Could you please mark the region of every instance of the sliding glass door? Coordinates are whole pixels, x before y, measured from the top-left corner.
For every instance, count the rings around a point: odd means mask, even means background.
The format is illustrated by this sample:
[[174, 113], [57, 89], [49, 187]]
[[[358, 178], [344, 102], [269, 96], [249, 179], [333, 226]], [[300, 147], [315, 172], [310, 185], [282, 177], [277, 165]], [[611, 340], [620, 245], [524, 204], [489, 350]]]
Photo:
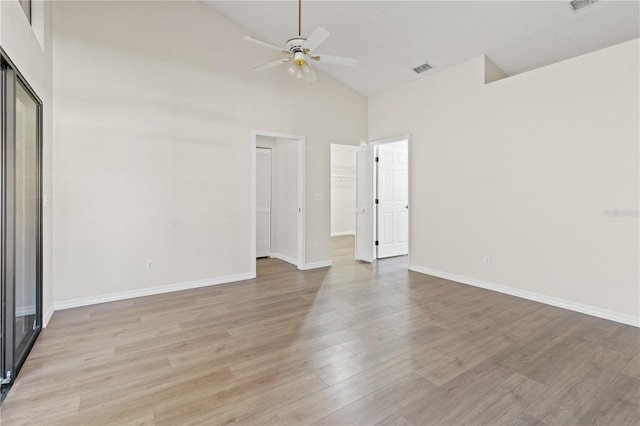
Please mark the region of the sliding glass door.
[[1, 379], [5, 389], [14, 379], [34, 343], [42, 325], [41, 288], [41, 139], [42, 104], [34, 93], [6, 59], [2, 57], [1, 68], [2, 141], [1, 160], [2, 195], [1, 260], [2, 264], [1, 285], [1, 313], [2, 323], [0, 351]]

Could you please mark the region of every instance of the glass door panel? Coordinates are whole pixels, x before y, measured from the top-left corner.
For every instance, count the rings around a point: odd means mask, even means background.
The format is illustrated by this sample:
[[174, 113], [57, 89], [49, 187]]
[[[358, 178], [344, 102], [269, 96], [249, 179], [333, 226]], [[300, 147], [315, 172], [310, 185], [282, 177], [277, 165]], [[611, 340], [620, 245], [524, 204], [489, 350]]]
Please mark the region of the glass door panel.
[[37, 307], [37, 251], [39, 214], [38, 181], [38, 105], [22, 85], [17, 83], [16, 90], [15, 117], [16, 121], [15, 134], [16, 138], [15, 151], [15, 253], [14, 257], [15, 265], [15, 288], [14, 292], [15, 302], [15, 322], [14, 326], [15, 346], [15, 358], [21, 362], [25, 357], [31, 338], [38, 328]]

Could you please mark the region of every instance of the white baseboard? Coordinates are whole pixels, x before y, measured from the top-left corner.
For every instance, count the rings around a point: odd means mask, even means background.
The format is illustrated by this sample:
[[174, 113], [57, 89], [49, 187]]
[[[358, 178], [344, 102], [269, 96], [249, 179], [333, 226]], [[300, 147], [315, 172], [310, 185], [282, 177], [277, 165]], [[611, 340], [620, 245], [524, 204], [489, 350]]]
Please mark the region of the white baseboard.
[[326, 261], [322, 261], [310, 263], [298, 267], [299, 270], [308, 270], [327, 267], [331, 267], [332, 265], [332, 261], [330, 260], [324, 260]]
[[59, 301], [54, 303], [55, 311], [90, 305], [108, 302], [134, 298], [171, 292], [198, 288], [227, 283], [251, 279], [255, 277], [250, 273], [239, 274], [226, 276], [181, 283], [172, 284], [129, 291], [120, 292], [90, 297]]
[[347, 231], [345, 232], [333, 232], [331, 233], [331, 237], [340, 236], [355, 236], [355, 231]]
[[292, 257], [288, 256], [278, 253], [273, 253], [269, 256], [272, 258], [276, 258], [291, 264], [295, 266], [297, 266], [298, 263], [296, 259]]
[[55, 311], [54, 305], [52, 304], [47, 310], [44, 314], [43, 321], [43, 328], [46, 328], [52, 317]]
[[469, 277], [463, 276], [410, 264], [409, 270], [469, 285], [494, 291], [542, 303], [589, 315], [625, 324], [637, 327], [640, 327], [640, 318], [605, 309], [568, 300], [553, 297], [542, 294], [484, 281]]

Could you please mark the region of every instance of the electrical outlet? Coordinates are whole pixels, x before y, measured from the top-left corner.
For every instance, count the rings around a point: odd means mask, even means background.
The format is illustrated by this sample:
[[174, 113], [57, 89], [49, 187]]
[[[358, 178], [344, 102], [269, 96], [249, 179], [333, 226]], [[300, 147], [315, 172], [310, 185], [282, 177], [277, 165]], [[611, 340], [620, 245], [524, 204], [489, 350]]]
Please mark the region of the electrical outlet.
[[320, 244], [316, 241], [315, 240], [313, 247], [314, 249], [318, 249], [319, 245]]
[[487, 255], [485, 255], [483, 259], [483, 263], [486, 265], [490, 265], [491, 261], [491, 257]]
[[152, 260], [147, 260], [146, 263], [146, 269], [150, 271], [154, 269], [154, 261]]

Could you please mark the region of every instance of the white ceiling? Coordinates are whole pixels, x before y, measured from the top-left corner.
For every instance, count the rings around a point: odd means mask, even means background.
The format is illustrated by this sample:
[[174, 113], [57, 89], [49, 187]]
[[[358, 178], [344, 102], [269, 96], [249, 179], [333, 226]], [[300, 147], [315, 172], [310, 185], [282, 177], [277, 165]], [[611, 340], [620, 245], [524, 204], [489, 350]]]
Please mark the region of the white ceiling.
[[[434, 73], [484, 54], [490, 58], [509, 75], [516, 74], [619, 43], [640, 37], [640, 1], [602, 1], [575, 13], [569, 6], [567, 0], [539, 1], [302, 1], [302, 32], [305, 37], [318, 26], [326, 28], [332, 35], [316, 52], [357, 58], [361, 63], [354, 69], [318, 63], [318, 68], [364, 95], [372, 95]], [[297, 1], [225, 1], [203, 0], [210, 6], [247, 29], [248, 33], [278, 45], [297, 34]], [[428, 61], [435, 68], [418, 76], [411, 69]], [[286, 72], [285, 66], [262, 72]], [[273, 60], [281, 57], [273, 51]]]

